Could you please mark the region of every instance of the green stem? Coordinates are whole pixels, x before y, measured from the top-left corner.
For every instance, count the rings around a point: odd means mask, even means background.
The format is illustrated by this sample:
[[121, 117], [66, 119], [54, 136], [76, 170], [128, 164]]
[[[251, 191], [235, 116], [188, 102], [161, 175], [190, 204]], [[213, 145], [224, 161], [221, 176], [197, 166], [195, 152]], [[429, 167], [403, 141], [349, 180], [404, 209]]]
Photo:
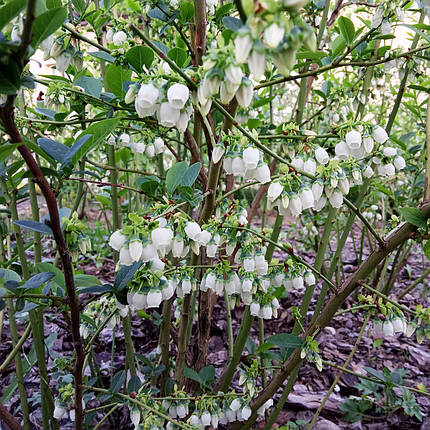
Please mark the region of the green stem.
[[159, 344], [161, 348], [161, 364], [164, 365], [165, 369], [160, 377], [160, 395], [163, 396], [166, 394], [166, 383], [168, 379], [169, 375], [170, 367], [170, 339], [171, 317], [173, 301], [173, 297], [163, 303], [162, 319], [161, 328], [160, 326]]
[[[37, 196], [34, 182], [30, 179], [28, 182], [31, 209], [32, 213], [32, 217], [33, 221], [39, 222], [40, 220], [39, 213], [39, 209], [37, 200]], [[35, 271], [37, 271], [37, 264], [41, 262], [42, 253], [41, 240], [41, 235], [38, 231], [33, 233], [34, 255]]]
[[233, 357], [234, 340], [233, 333], [232, 323], [231, 310], [230, 298], [227, 293], [225, 289], [224, 290], [224, 297], [227, 316], [226, 315], [227, 323], [228, 345], [228, 357], [230, 361]]
[[11, 362], [20, 351], [22, 346], [31, 333], [31, 324], [28, 324], [28, 325], [21, 337], [7, 357], [3, 362], [0, 367], [0, 373], [3, 373], [7, 368]]
[[[15, 355], [15, 370], [18, 389], [20, 396], [20, 406], [22, 411], [24, 424], [24, 430], [32, 430], [32, 425], [29, 418], [29, 407], [27, 399], [27, 395], [25, 386], [24, 377], [23, 367], [20, 352]], [[14, 349], [18, 343], [18, 334], [15, 316], [15, 312], [13, 303], [12, 299], [7, 299], [8, 312], [10, 333]]]
[[128, 368], [130, 372], [130, 376], [132, 377], [136, 375], [135, 357], [135, 353], [133, 343], [131, 331], [131, 316], [130, 311], [127, 316], [123, 318], [123, 326], [125, 342], [126, 354], [126, 361]]

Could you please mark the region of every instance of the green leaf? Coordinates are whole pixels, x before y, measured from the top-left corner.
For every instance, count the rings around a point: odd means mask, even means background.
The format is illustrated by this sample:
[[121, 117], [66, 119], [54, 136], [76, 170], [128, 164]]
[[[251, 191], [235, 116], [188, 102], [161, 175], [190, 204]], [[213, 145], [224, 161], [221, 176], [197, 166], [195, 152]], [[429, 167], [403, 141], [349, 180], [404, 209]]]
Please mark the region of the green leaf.
[[420, 36], [424, 38], [430, 43], [430, 36], [424, 32], [414, 26], [407, 24], [400, 24], [410, 29]]
[[149, 47], [143, 46], [135, 46], [128, 50], [125, 56], [130, 65], [134, 67], [138, 73], [142, 73], [144, 65], [148, 70], [152, 64], [154, 60], [154, 53]]
[[118, 292], [125, 288], [129, 282], [133, 277], [142, 264], [142, 262], [138, 261], [129, 266], [125, 266], [121, 267], [121, 268], [117, 274], [114, 281], [114, 289], [117, 293]]
[[9, 281], [21, 282], [21, 278], [20, 277], [17, 273], [12, 270], [8, 269], [0, 269], [0, 279], [6, 282]]
[[59, 142], [45, 138], [39, 138], [37, 141], [40, 148], [53, 159], [61, 163], [63, 163], [67, 153], [70, 148], [63, 144]]
[[128, 8], [137, 13], [141, 13], [142, 11], [140, 6], [138, 2], [134, 0], [126, 0], [126, 5], [127, 3]]
[[185, 367], [183, 373], [184, 377], [195, 381], [202, 385], [202, 382], [199, 374], [191, 368]]
[[9, 95], [16, 94], [19, 89], [21, 85], [21, 70], [15, 60], [12, 56], [9, 56], [4, 59], [4, 62], [0, 63], [0, 93], [2, 94]]
[[98, 98], [99, 98], [102, 90], [102, 83], [100, 79], [97, 79], [93, 77], [87, 76], [81, 76], [75, 80], [74, 83], [75, 86], [78, 86], [83, 88], [85, 92]]
[[406, 221], [414, 225], [415, 226], [425, 228], [427, 227], [427, 219], [424, 215], [419, 209], [410, 207], [407, 207], [399, 209], [399, 213], [404, 217]]
[[194, 17], [195, 11], [194, 4], [189, 1], [185, 1], [180, 4], [180, 15], [183, 21], [185, 22], [189, 22]]
[[201, 164], [202, 163], [198, 162], [190, 166], [185, 173], [182, 178], [181, 185], [184, 186], [190, 187], [193, 185], [199, 174], [201, 169]]
[[166, 22], [168, 21], [168, 16], [159, 8], [155, 8], [150, 10], [149, 10], [147, 14], [150, 18], [155, 19], [157, 19], [161, 21]]
[[[91, 135], [79, 148], [73, 155], [71, 160], [71, 164], [75, 165], [77, 161], [82, 159], [86, 154], [104, 141], [110, 133], [114, 131], [117, 126], [119, 122], [119, 118], [111, 118], [95, 123], [91, 125], [78, 137], [77, 142], [86, 135]], [[65, 166], [64, 164], [62, 170]]]
[[62, 6], [62, 4], [61, 0], [46, 0], [46, 6], [48, 9], [52, 9], [57, 8]]
[[201, 381], [202, 384], [207, 386], [211, 384], [215, 379], [215, 367], [212, 365], [208, 365], [200, 370], [199, 373], [199, 377]]
[[26, 4], [26, 0], [12, 0], [0, 7], [0, 30], [2, 30], [4, 26], [12, 21], [24, 8]]
[[64, 274], [62, 273], [60, 269], [59, 269], [51, 263], [45, 262], [41, 263], [38, 263], [37, 266], [38, 270], [42, 272], [51, 272], [55, 273], [55, 277], [53, 278], [53, 282], [54, 282], [59, 286], [65, 289], [65, 285], [66, 287]]
[[136, 182], [137, 185], [145, 194], [153, 196], [157, 190], [161, 184], [161, 182], [159, 178], [154, 176], [144, 176], [136, 178]]
[[100, 294], [108, 292], [112, 292], [112, 285], [108, 284], [104, 284], [106, 285], [94, 285], [87, 287], [81, 288], [78, 290], [78, 294], [96, 293], [100, 293]]
[[166, 190], [169, 195], [172, 195], [176, 189], [181, 183], [182, 179], [184, 176], [188, 168], [188, 164], [184, 161], [174, 164], [167, 172], [166, 177]]
[[101, 284], [99, 280], [96, 276], [92, 275], [82, 274], [78, 274], [74, 276], [75, 284], [75, 285], [81, 287], [90, 287], [95, 285], [99, 285]]
[[26, 281], [22, 288], [27, 289], [31, 289], [38, 288], [50, 280], [55, 277], [55, 273], [51, 272], [44, 272], [37, 274], [32, 277]]
[[0, 162], [2, 162], [11, 155], [17, 147], [19, 145], [15, 144], [2, 144], [0, 147]]
[[91, 52], [88, 54], [100, 60], [112, 63], [116, 62], [115, 61], [115, 57], [114, 57], [108, 53], [103, 51], [98, 51], [94, 52]]
[[33, 29], [33, 38], [31, 44], [32, 48], [37, 48], [38, 45], [49, 36], [55, 32], [65, 21], [67, 16], [67, 12], [65, 8], [60, 7], [58, 8], [50, 9], [46, 12], [37, 17], [34, 22]]
[[108, 66], [106, 73], [106, 80], [110, 91], [114, 93], [117, 97], [124, 98], [125, 92], [123, 89], [123, 83], [130, 80], [131, 78], [132, 71], [123, 68], [114, 64]]
[[120, 391], [124, 384], [126, 376], [126, 374], [124, 370], [122, 370], [118, 372], [112, 377], [111, 383], [109, 389], [109, 391], [113, 393], [117, 393]]
[[181, 68], [185, 66], [189, 59], [187, 52], [184, 49], [176, 47], [171, 49], [167, 52], [167, 57], [175, 62], [177, 66]]
[[303, 343], [302, 339], [295, 335], [286, 333], [276, 334], [277, 335], [269, 336], [265, 342], [273, 344], [279, 347], [281, 354], [284, 359], [291, 355], [294, 350], [301, 347]]
[[23, 228], [38, 232], [43, 234], [47, 234], [52, 235], [53, 233], [51, 228], [47, 225], [43, 223], [35, 221], [27, 220], [22, 220], [20, 221], [13, 221], [14, 223], [15, 224]]
[[236, 31], [240, 29], [243, 25], [240, 19], [235, 18], [230, 16], [227, 16], [221, 19], [226, 28], [235, 32]]
[[336, 57], [342, 53], [345, 49], [346, 48], [346, 44], [345, 40], [342, 35], [339, 35], [333, 42], [331, 48], [332, 56]]
[[79, 137], [68, 150], [65, 156], [61, 166], [61, 170], [66, 174], [70, 174], [74, 163], [73, 164], [73, 159], [78, 152], [80, 152], [81, 149], [90, 138], [91, 136], [90, 134], [86, 134], [84, 135]]
[[348, 46], [351, 45], [355, 38], [355, 30], [353, 22], [349, 19], [343, 16], [342, 16], [338, 19], [337, 23], [339, 27], [339, 29], [342, 35]]
[[133, 376], [132, 376], [128, 382], [127, 389], [129, 393], [136, 392], [139, 390], [142, 384], [141, 380], [140, 380], [139, 376], [135, 375]]

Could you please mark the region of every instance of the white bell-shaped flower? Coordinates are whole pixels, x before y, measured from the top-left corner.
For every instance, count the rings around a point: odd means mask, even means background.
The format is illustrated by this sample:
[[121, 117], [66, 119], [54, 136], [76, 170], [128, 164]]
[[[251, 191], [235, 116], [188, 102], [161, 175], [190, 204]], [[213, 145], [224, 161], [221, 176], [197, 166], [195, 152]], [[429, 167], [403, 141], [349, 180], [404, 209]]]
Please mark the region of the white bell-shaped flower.
[[206, 409], [202, 414], [200, 418], [201, 424], [205, 427], [210, 425], [211, 423], [211, 415]]
[[363, 146], [365, 150], [366, 153], [368, 154], [372, 152], [374, 148], [374, 139], [370, 136], [365, 136], [363, 140]]
[[129, 248], [125, 246], [123, 246], [120, 250], [119, 259], [119, 263], [122, 265], [128, 266], [132, 264], [133, 262], [129, 250]]
[[373, 169], [369, 166], [367, 166], [363, 173], [363, 176], [366, 178], [370, 178], [372, 177], [374, 173]]
[[177, 411], [177, 416], [182, 419], [183, 418], [185, 417], [187, 413], [187, 409], [185, 405], [183, 404], [179, 404], [176, 409]]
[[239, 64], [242, 63], [246, 63], [252, 47], [253, 41], [250, 34], [246, 33], [247, 34], [238, 35], [234, 41], [234, 53], [236, 60]]
[[162, 294], [160, 290], [156, 289], [157, 290], [150, 290], [148, 294], [147, 295], [147, 308], [158, 308], [162, 301]]
[[207, 257], [211, 258], [215, 258], [218, 249], [218, 245], [214, 242], [216, 241], [210, 241], [206, 247], [206, 253]]
[[207, 245], [211, 239], [211, 237], [212, 237], [210, 232], [206, 230], [202, 230], [200, 234], [198, 235], [197, 239], [198, 243], [202, 246], [207, 246]]
[[58, 420], [61, 420], [65, 415], [67, 411], [63, 404], [58, 400], [55, 401], [55, 406], [53, 414], [53, 417]]
[[308, 159], [304, 162], [303, 166], [303, 170], [307, 173], [311, 175], [315, 175], [316, 171], [316, 163], [314, 159]]
[[323, 194], [316, 202], [314, 207], [315, 211], [320, 212], [326, 205], [327, 199]]
[[300, 157], [296, 157], [292, 159], [291, 164], [294, 168], [299, 170], [303, 170], [304, 164], [304, 160]]
[[345, 177], [343, 178], [341, 178], [338, 182], [338, 187], [343, 194], [346, 195], [348, 194], [350, 189], [349, 180]]
[[201, 229], [198, 223], [189, 221], [186, 226], [184, 230], [187, 237], [194, 241], [197, 241], [199, 236], [201, 232]]
[[399, 318], [394, 318], [392, 321], [393, 329], [395, 334], [402, 333], [403, 333], [404, 329], [404, 328], [403, 320], [402, 319], [398, 317]]
[[157, 111], [157, 118], [159, 123], [163, 126], [169, 128], [175, 126], [180, 116], [180, 110], [175, 108], [168, 102], [162, 103]]
[[387, 147], [383, 149], [383, 154], [387, 157], [392, 157], [396, 155], [397, 153], [397, 149], [392, 147]]
[[254, 147], [247, 147], [243, 152], [242, 159], [243, 157], [243, 162], [246, 170], [253, 169], [255, 169], [257, 166], [260, 158], [260, 154], [258, 149]]
[[379, 320], [375, 320], [373, 323], [372, 333], [375, 338], [383, 338], [384, 336], [383, 322]]
[[335, 145], [335, 153], [337, 157], [341, 160], [346, 160], [350, 155], [350, 149], [344, 140]]
[[151, 143], [147, 145], [145, 149], [145, 154], [146, 154], [148, 158], [153, 158], [155, 155], [155, 146]]
[[252, 76], [255, 81], [259, 82], [264, 76], [265, 69], [266, 65], [266, 59], [264, 51], [260, 52], [254, 49], [248, 59], [248, 65]]
[[406, 163], [405, 159], [401, 156], [397, 156], [394, 160], [394, 165], [396, 169], [397, 170], [399, 171], [404, 169], [406, 167]]
[[345, 137], [346, 143], [350, 149], [357, 149], [361, 146], [362, 142], [362, 137], [361, 133], [355, 130], [351, 130], [351, 131], [347, 133]]
[[327, 164], [329, 162], [330, 158], [327, 152], [324, 148], [320, 147], [317, 147], [315, 151], [315, 157], [318, 163], [322, 164], [323, 165]]
[[70, 52], [64, 50], [61, 54], [55, 57], [56, 65], [56, 70], [61, 74], [62, 74], [66, 71], [69, 66], [71, 62], [72, 57]]
[[125, 235], [122, 234], [121, 230], [116, 230], [110, 237], [109, 242], [109, 246], [113, 248], [114, 250], [119, 251], [123, 246], [126, 242], [127, 239]]
[[265, 45], [269, 48], [276, 48], [282, 40], [284, 36], [285, 32], [285, 29], [277, 24], [278, 23], [272, 23], [271, 25], [267, 27], [264, 31], [263, 40]]
[[232, 90], [234, 91], [229, 91], [229, 89], [226, 83], [222, 82], [220, 85], [220, 102], [223, 104], [228, 104], [233, 98], [239, 85], [239, 84]]
[[176, 83], [168, 88], [167, 94], [168, 100], [171, 106], [175, 109], [182, 109], [185, 105], [189, 98], [189, 91], [188, 87], [180, 83]]
[[237, 411], [240, 407], [241, 409], [241, 402], [239, 398], [235, 398], [231, 403], [229, 407], [231, 411]]
[[389, 138], [389, 137], [385, 129], [384, 129], [380, 126], [376, 126], [373, 131], [372, 136], [375, 141], [380, 144], [382, 144], [386, 142]]
[[253, 272], [255, 269], [255, 261], [253, 257], [248, 257], [243, 259], [243, 267], [246, 273], [247, 272]]
[[155, 139], [153, 144], [154, 146], [155, 155], [159, 155], [159, 154], [163, 153], [165, 147], [164, 142], [162, 138], [159, 137]]
[[226, 68], [225, 72], [226, 82], [231, 84], [234, 86], [238, 86], [240, 85], [242, 81], [243, 75], [242, 69], [238, 66], [237, 66], [231, 64]]
[[304, 280], [305, 280], [306, 285], [314, 285], [316, 283], [316, 279], [314, 274], [312, 272], [308, 272], [305, 276]]
[[129, 253], [131, 258], [133, 262], [139, 261], [141, 258], [143, 247], [142, 243], [139, 239], [135, 239], [129, 242]]
[[388, 163], [384, 166], [385, 174], [387, 177], [391, 177], [395, 176], [395, 167], [392, 163]]
[[211, 421], [210, 425], [215, 429], [219, 428], [218, 427], [219, 421], [219, 417], [217, 413], [215, 412], [213, 412], [211, 416]]
[[283, 186], [278, 182], [272, 182], [269, 187], [268, 190], [267, 195], [269, 202], [273, 202], [280, 196], [283, 191]]
[[251, 408], [247, 405], [243, 407], [241, 411], [242, 419], [244, 421], [248, 420], [252, 414], [252, 412]]
[[317, 200], [321, 197], [324, 190], [324, 186], [322, 181], [320, 179], [319, 181], [315, 181], [312, 185], [312, 192], [314, 196], [314, 200], [316, 201]]
[[138, 427], [141, 419], [141, 415], [140, 410], [136, 407], [132, 407], [130, 411], [130, 417], [132, 422], [136, 429]]
[[257, 302], [252, 302], [250, 306], [250, 312], [253, 316], [257, 317], [259, 316], [260, 308], [260, 304]]
[[342, 206], [343, 202], [343, 196], [342, 192], [338, 191], [334, 191], [330, 196], [329, 199], [331, 206], [335, 208], [339, 208]]
[[313, 208], [314, 204], [314, 196], [311, 190], [307, 188], [304, 188], [300, 193], [300, 198], [302, 205], [302, 210], [307, 210], [305, 209]]
[[229, 408], [225, 411], [226, 418], [229, 423], [235, 422], [237, 419], [236, 410], [233, 410]]
[[221, 143], [217, 143], [213, 149], [212, 154], [212, 160], [214, 164], [216, 164], [220, 161], [223, 156], [225, 152], [225, 148], [223, 144]]
[[255, 179], [258, 181], [262, 184], [265, 184], [271, 181], [271, 175], [269, 166], [265, 163], [256, 168]]
[[149, 243], [143, 247], [142, 252], [141, 258], [143, 262], [148, 262], [158, 258], [157, 249], [153, 243]]
[[155, 111], [157, 102], [160, 95], [159, 89], [155, 87], [152, 83], [148, 83], [141, 86], [137, 95], [135, 99], [135, 108], [138, 116], [142, 118], [146, 116], [152, 115]]
[[174, 258], [181, 258], [183, 252], [185, 247], [184, 242], [181, 237], [176, 236], [173, 241], [172, 246], [172, 254]]
[[271, 305], [264, 305], [260, 311], [262, 315], [262, 318], [268, 320], [272, 318], [273, 316], [273, 310]]
[[169, 300], [174, 294], [176, 290], [177, 285], [176, 284], [173, 280], [169, 280], [165, 285], [161, 291], [162, 296], [162, 300]]
[[300, 197], [297, 195], [295, 195], [295, 196], [291, 198], [289, 204], [288, 209], [289, 207], [292, 216], [297, 216], [301, 214], [302, 212], [302, 203]]
[[233, 175], [238, 176], [243, 176], [245, 173], [245, 166], [242, 157], [238, 156], [237, 155], [234, 159], [233, 157], [232, 166], [232, 171]]
[[170, 250], [172, 248], [173, 232], [170, 228], [162, 228], [158, 227], [151, 232], [151, 240], [154, 245], [155, 246], [160, 257], [164, 258], [165, 256]]
[[132, 301], [131, 305], [136, 309], [138, 310], [142, 310], [146, 308], [147, 306], [147, 296], [145, 293], [141, 292], [137, 292], [132, 295]]
[[125, 32], [121, 30], [121, 31], [116, 32], [113, 34], [112, 41], [114, 45], [118, 46], [122, 44], [127, 40], [127, 36]]
[[395, 335], [394, 330], [392, 322], [390, 320], [386, 320], [383, 325], [383, 329], [384, 337], [391, 337]]
[[249, 79], [245, 82], [247, 83], [242, 83], [239, 87], [235, 95], [237, 101], [240, 106], [245, 109], [245, 108], [249, 107], [252, 101], [253, 97], [254, 88], [252, 83]]
[[146, 146], [144, 142], [139, 141], [137, 142], [131, 142], [130, 146], [130, 150], [134, 153], [138, 154], [142, 154], [145, 152]]

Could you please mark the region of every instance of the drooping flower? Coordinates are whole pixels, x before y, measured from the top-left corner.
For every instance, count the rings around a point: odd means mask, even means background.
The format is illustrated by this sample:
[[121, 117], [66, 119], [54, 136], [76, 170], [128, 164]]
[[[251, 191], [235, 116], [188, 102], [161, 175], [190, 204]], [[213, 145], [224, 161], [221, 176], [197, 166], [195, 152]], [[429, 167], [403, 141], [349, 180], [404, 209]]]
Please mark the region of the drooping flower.
[[242, 108], [247, 108], [251, 104], [253, 97], [253, 92], [254, 88], [252, 82], [247, 78], [246, 78], [239, 87], [237, 91], [236, 92], [235, 96], [238, 103]]
[[160, 257], [164, 258], [165, 256], [170, 250], [172, 248], [173, 232], [170, 228], [162, 228], [158, 227], [151, 232], [151, 240], [154, 245], [155, 246]]
[[268, 190], [268, 196], [269, 202], [274, 202], [281, 194], [283, 190], [283, 186], [278, 182], [272, 182], [269, 187]]
[[236, 60], [239, 64], [241, 63], [245, 63], [248, 59], [253, 43], [250, 33], [244, 34], [239, 34], [234, 41], [234, 53]]
[[179, 119], [180, 115], [180, 110], [174, 108], [169, 102], [163, 102], [160, 106], [157, 112], [157, 118], [159, 123], [163, 126], [169, 128], [175, 126]]
[[285, 29], [277, 24], [278, 23], [272, 23], [271, 25], [264, 30], [264, 33], [263, 40], [265, 44], [268, 48], [276, 48], [282, 40], [284, 36], [285, 32]]
[[386, 142], [387, 141], [389, 137], [385, 129], [384, 130], [381, 126], [377, 126], [373, 131], [372, 136], [374, 140], [378, 143], [382, 144]]
[[317, 147], [315, 151], [315, 155], [317, 162], [323, 165], [327, 164], [329, 162], [330, 158], [327, 152], [324, 148], [320, 147]]
[[156, 110], [156, 106], [160, 93], [158, 89], [152, 83], [148, 83], [141, 86], [137, 95], [135, 99], [135, 108], [138, 115], [141, 118], [152, 115]]
[[189, 98], [189, 91], [188, 87], [180, 83], [176, 83], [168, 88], [167, 94], [168, 100], [171, 106], [176, 109], [182, 109], [185, 105]]
[[212, 156], [212, 160], [214, 164], [216, 164], [220, 161], [223, 156], [225, 152], [225, 148], [222, 142], [218, 142], [213, 149]]
[[110, 236], [109, 245], [111, 247], [115, 250], [118, 251], [122, 248], [125, 243], [127, 239], [122, 233], [121, 230], [117, 230]]
[[264, 51], [260, 52], [254, 49], [248, 59], [248, 65], [252, 76], [254, 80], [259, 81], [264, 77], [264, 75], [266, 64], [266, 59]]
[[112, 41], [114, 45], [118, 46], [122, 44], [127, 40], [127, 36], [125, 32], [121, 30], [121, 31], [116, 32], [113, 34]]

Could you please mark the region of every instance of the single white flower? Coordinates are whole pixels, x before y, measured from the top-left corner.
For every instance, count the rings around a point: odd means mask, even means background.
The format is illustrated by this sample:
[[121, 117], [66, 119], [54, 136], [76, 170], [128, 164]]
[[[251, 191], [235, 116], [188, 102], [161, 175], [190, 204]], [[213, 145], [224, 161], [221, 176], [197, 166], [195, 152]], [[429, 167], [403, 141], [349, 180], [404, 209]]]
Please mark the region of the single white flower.
[[285, 29], [277, 24], [278, 23], [272, 23], [271, 25], [264, 30], [264, 34], [263, 39], [265, 45], [269, 48], [276, 48], [282, 40], [284, 36], [285, 32]]
[[306, 285], [314, 285], [316, 283], [316, 279], [314, 274], [312, 272], [308, 272], [305, 276], [304, 280], [305, 280]]
[[208, 427], [211, 423], [211, 415], [207, 410], [203, 412], [200, 418], [201, 424], [206, 427], [207, 425]]
[[397, 156], [394, 160], [394, 165], [397, 171], [398, 170], [402, 170], [406, 167], [406, 163], [405, 159], [401, 156]]
[[300, 199], [302, 203], [302, 210], [307, 210], [305, 209], [313, 208], [314, 204], [314, 196], [311, 190], [307, 188], [306, 188], [301, 191], [300, 195]]
[[67, 411], [63, 404], [58, 400], [55, 401], [55, 406], [53, 414], [53, 416], [55, 419], [60, 420], [63, 418]]
[[242, 69], [238, 66], [233, 65], [229, 65], [225, 71], [226, 82], [231, 84], [235, 86], [239, 86], [241, 84], [243, 75]]
[[132, 407], [132, 408], [130, 411], [130, 417], [132, 422], [136, 429], [138, 427], [141, 419], [141, 415], [140, 410], [136, 407]]
[[305, 161], [303, 165], [303, 170], [307, 173], [311, 175], [315, 175], [316, 171], [316, 161], [313, 159], [309, 159]]
[[345, 137], [346, 141], [346, 143], [350, 149], [357, 149], [361, 146], [362, 142], [362, 138], [361, 133], [355, 130], [351, 130], [351, 131], [347, 133]]
[[216, 164], [220, 161], [223, 156], [225, 152], [225, 148], [223, 144], [224, 143], [220, 143], [216, 144], [212, 152], [212, 160], [214, 164]]
[[116, 230], [110, 237], [109, 242], [109, 246], [113, 248], [114, 250], [119, 251], [123, 246], [126, 242], [127, 238], [122, 234], [121, 230]]
[[159, 137], [155, 139], [153, 144], [154, 146], [154, 150], [156, 155], [163, 153], [165, 145], [164, 146], [164, 142], [162, 138]]
[[264, 76], [265, 69], [266, 65], [266, 58], [264, 52], [260, 52], [254, 49], [248, 59], [248, 65], [252, 76], [255, 81], [260, 81]]
[[151, 240], [154, 246], [155, 246], [160, 257], [164, 258], [165, 256], [170, 250], [172, 248], [173, 232], [170, 228], [162, 228], [158, 227], [151, 232]]
[[397, 149], [392, 147], [385, 147], [383, 150], [383, 154], [387, 157], [392, 157], [396, 155], [397, 153]]
[[243, 152], [243, 162], [246, 170], [253, 169], [255, 169], [257, 166], [260, 158], [260, 154], [258, 149], [250, 146], [246, 148]]
[[372, 177], [374, 173], [373, 169], [369, 166], [367, 166], [363, 173], [363, 176], [366, 178], [370, 178]]
[[143, 247], [141, 257], [142, 261], [145, 262], [153, 261], [154, 259], [158, 258], [157, 250], [154, 244], [150, 243]]
[[240, 85], [235, 95], [236, 99], [238, 103], [242, 108], [246, 108], [249, 107], [252, 101], [254, 88], [252, 82], [248, 80], [248, 82], [249, 83]]
[[156, 106], [160, 93], [158, 89], [152, 83], [148, 83], [141, 86], [137, 95], [135, 99], [135, 108], [138, 115], [141, 118], [152, 115], [156, 110]]
[[180, 110], [175, 108], [167, 102], [162, 103], [157, 111], [157, 118], [159, 123], [163, 126], [169, 128], [175, 126], [180, 116]]
[[374, 139], [370, 136], [366, 136], [363, 140], [363, 146], [365, 150], [365, 152], [369, 154], [370, 153], [373, 151], [374, 145]]
[[259, 181], [261, 184], [265, 184], [271, 181], [271, 177], [270, 170], [268, 165], [264, 163], [256, 169], [255, 179]]
[[69, 66], [71, 62], [71, 53], [67, 51], [63, 51], [60, 55], [56, 56], [55, 60], [56, 62], [56, 70], [61, 74], [62, 74], [66, 71]]
[[150, 308], [154, 308], [159, 307], [162, 301], [162, 294], [160, 290], [151, 290], [147, 295], [147, 307]]
[[292, 159], [291, 163], [294, 168], [299, 170], [303, 170], [304, 166], [304, 160], [300, 157], [294, 157], [296, 158]]
[[376, 126], [372, 134], [373, 139], [378, 143], [382, 144], [386, 142], [387, 141], [389, 137], [385, 129], [384, 129], [380, 126]]
[[140, 260], [142, 253], [143, 247], [142, 242], [138, 239], [130, 241], [129, 246], [129, 253], [132, 261], [135, 262]]
[[327, 152], [324, 148], [320, 147], [317, 147], [315, 151], [315, 157], [318, 163], [322, 164], [323, 165], [327, 164], [329, 162], [330, 158]]
[[331, 204], [333, 208], [339, 208], [342, 206], [343, 202], [343, 196], [342, 192], [338, 191], [334, 191], [330, 196], [329, 198], [330, 204]]
[[186, 226], [184, 230], [186, 235], [192, 240], [195, 241], [197, 240], [201, 232], [201, 229], [198, 223], [189, 221]]
[[175, 109], [182, 109], [185, 105], [189, 98], [189, 91], [188, 87], [180, 83], [176, 83], [168, 88], [167, 94], [168, 100], [171, 106]]
[[395, 335], [394, 330], [392, 322], [390, 320], [386, 320], [383, 325], [383, 329], [384, 337], [390, 337]]
[[269, 202], [274, 202], [281, 194], [283, 190], [283, 186], [278, 182], [272, 182], [269, 187], [268, 190], [268, 196]]
[[128, 247], [123, 246], [120, 250], [119, 259], [119, 263], [122, 265], [128, 266], [133, 264], [133, 260], [130, 254], [129, 249]]
[[121, 31], [116, 32], [113, 34], [112, 41], [114, 45], [118, 46], [122, 44], [127, 40], [127, 36], [125, 32], [121, 30]]
[[130, 149], [133, 153], [142, 154], [145, 152], [146, 146], [144, 142], [138, 141], [140, 142], [132, 142], [130, 145]]
[[236, 60], [239, 64], [246, 62], [250, 53], [253, 43], [252, 39], [250, 34], [238, 35], [234, 41], [234, 53]]

